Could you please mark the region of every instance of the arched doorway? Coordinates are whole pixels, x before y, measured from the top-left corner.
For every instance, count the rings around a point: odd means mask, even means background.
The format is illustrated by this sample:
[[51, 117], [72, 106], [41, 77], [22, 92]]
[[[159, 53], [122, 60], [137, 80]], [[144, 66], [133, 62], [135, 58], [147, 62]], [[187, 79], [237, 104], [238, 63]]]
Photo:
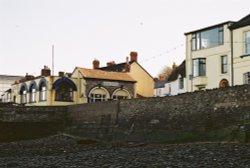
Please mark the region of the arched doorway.
[[68, 102], [66, 101], [73, 102], [74, 100], [74, 96], [73, 96], [74, 91], [77, 91], [77, 88], [73, 81], [67, 78], [64, 77], [59, 79], [53, 84], [53, 87], [52, 87], [55, 91], [55, 101], [63, 101]]
[[221, 88], [225, 88], [229, 86], [229, 84], [228, 80], [224, 79], [222, 79], [219, 84], [220, 89]]

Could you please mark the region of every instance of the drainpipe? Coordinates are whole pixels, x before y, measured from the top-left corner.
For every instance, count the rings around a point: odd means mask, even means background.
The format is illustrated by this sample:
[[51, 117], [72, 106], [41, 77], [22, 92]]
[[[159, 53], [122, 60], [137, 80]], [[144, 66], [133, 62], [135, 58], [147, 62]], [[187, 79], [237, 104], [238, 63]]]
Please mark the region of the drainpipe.
[[233, 45], [233, 31], [234, 30], [230, 29], [231, 43], [231, 85], [234, 86], [234, 59], [233, 57], [234, 53], [233, 55], [234, 50]]
[[193, 66], [192, 53], [192, 39], [191, 37], [190, 44], [190, 64], [191, 74], [189, 76], [189, 80], [192, 80], [190, 82], [191, 86], [190, 90], [191, 88], [191, 92], [193, 92]]

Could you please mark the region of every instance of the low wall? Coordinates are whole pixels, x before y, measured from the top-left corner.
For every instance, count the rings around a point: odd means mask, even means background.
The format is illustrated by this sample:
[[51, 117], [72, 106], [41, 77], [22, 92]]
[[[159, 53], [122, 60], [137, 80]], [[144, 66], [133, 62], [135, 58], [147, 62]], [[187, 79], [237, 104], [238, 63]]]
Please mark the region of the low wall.
[[[26, 123], [51, 125], [47, 123], [55, 123], [55, 127], [51, 126], [54, 133], [56, 129], [64, 132], [88, 138], [94, 138], [106, 140], [121, 141], [156, 142], [165, 142], [169, 143], [176, 142], [207, 141], [212, 141], [233, 140], [237, 133], [239, 125], [249, 124], [250, 114], [250, 85], [244, 85], [242, 86], [237, 86], [224, 89], [218, 89], [188, 93], [170, 97], [154, 98], [149, 98], [126, 100], [103, 102], [78, 105], [74, 105], [66, 107], [6, 107], [0, 108], [0, 120], [1, 124], [19, 123]], [[6, 129], [0, 125], [1, 131]]]
[[9, 106], [3, 105], [0, 108], [0, 142], [13, 141], [23, 139], [28, 139], [41, 137], [53, 134], [64, 131], [66, 126], [70, 125], [69, 121], [70, 122], [67, 111], [67, 107], [53, 107], [49, 106], [37, 107], [38, 106], [30, 107], [22, 107], [7, 105]]

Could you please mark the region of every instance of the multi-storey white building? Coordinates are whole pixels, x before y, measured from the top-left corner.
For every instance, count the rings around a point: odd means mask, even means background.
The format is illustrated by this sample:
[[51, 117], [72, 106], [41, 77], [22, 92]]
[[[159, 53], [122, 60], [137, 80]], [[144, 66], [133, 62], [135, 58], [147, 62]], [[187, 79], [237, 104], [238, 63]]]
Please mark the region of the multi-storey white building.
[[211, 26], [197, 30], [185, 33], [186, 37], [186, 72], [187, 80], [186, 85], [187, 91], [191, 92], [196, 90], [217, 88], [237, 85], [241, 85], [249, 82], [250, 74], [250, 58], [248, 57], [250, 53], [250, 15], [249, 15], [237, 22], [230, 21]]

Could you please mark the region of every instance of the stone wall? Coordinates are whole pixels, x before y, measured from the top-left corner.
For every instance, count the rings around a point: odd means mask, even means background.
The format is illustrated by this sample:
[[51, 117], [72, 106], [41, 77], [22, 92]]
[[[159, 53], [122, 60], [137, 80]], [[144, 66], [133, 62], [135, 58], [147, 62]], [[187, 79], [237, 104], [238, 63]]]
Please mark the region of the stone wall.
[[224, 140], [232, 138], [230, 134], [236, 129], [238, 129], [238, 125], [243, 123], [250, 116], [250, 88], [249, 84], [244, 86], [240, 86], [224, 89], [217, 89], [183, 94], [176, 96], [170, 97], [141, 99], [121, 101], [120, 104], [120, 111], [118, 119], [119, 126], [116, 131], [119, 133], [128, 131], [126, 134], [129, 141], [133, 140], [154, 141], [164, 141], [168, 142], [206, 140]]
[[26, 107], [12, 106], [9, 104], [0, 104], [0, 142], [11, 141], [17, 140], [24, 139], [36, 138], [53, 134], [60, 132], [63, 132], [70, 121], [68, 115], [67, 111], [67, 107], [64, 106], [60, 107], [52, 106], [54, 107], [48, 106], [36, 106], [30, 107], [32, 106]]
[[250, 109], [250, 86], [247, 85], [231, 87], [226, 89], [218, 89], [182, 94], [177, 96], [157, 98], [147, 98], [93, 103], [63, 107], [8, 107], [0, 108], [0, 120], [2, 124], [11, 122], [18, 123], [26, 122], [39, 123], [57, 123], [58, 130], [87, 138], [94, 138], [107, 140], [122, 141], [157, 142], [180, 142], [203, 141], [215, 141], [234, 140], [234, 133], [239, 131], [239, 125], [249, 123]]

